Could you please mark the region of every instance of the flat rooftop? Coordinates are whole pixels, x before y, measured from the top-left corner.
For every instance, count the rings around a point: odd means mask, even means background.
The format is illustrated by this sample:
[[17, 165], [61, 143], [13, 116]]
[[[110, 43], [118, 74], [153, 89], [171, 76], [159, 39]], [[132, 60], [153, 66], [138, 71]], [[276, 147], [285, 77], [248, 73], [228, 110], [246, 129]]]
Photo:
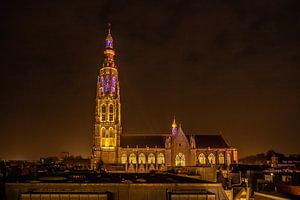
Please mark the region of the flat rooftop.
[[212, 183], [214, 182], [205, 181], [185, 176], [181, 176], [167, 173], [150, 173], [144, 174], [138, 173], [140, 174], [134, 173], [110, 173], [82, 172], [65, 172], [63, 173], [59, 173], [48, 175], [30, 175], [14, 177], [7, 177], [5, 182], [12, 183], [16, 182], [23, 183]]

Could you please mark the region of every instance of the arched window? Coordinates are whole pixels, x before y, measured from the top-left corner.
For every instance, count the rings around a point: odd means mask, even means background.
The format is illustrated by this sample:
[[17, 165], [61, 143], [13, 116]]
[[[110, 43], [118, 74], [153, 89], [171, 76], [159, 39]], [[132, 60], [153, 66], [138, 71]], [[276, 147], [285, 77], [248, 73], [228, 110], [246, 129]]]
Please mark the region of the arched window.
[[113, 121], [113, 113], [114, 109], [112, 104], [110, 104], [109, 109], [109, 121]]
[[224, 164], [224, 154], [222, 153], [220, 153], [218, 157], [219, 157], [219, 164]]
[[209, 164], [215, 164], [216, 163], [215, 156], [213, 153], [210, 153], [208, 157]]
[[180, 153], [178, 153], [175, 158], [175, 165], [178, 166], [185, 166], [185, 158], [184, 154]]
[[103, 126], [101, 129], [101, 134], [104, 139], [106, 136], [106, 130]]
[[227, 165], [230, 165], [231, 163], [231, 154], [227, 153], [229, 154], [226, 154]]
[[105, 77], [101, 76], [101, 92], [104, 93], [104, 78]]
[[131, 153], [129, 157], [129, 163], [132, 164], [136, 164], [137, 162], [136, 155], [133, 153]]
[[110, 92], [110, 84], [109, 75], [106, 76], [106, 81], [105, 92], [108, 93]]
[[205, 165], [206, 163], [206, 158], [204, 154], [202, 153], [200, 154], [199, 154], [198, 158], [199, 162], [201, 165]]
[[127, 155], [126, 154], [122, 154], [121, 159], [121, 164], [126, 164], [127, 162]]
[[106, 119], [106, 106], [104, 104], [101, 106], [102, 116], [102, 121], [105, 121]]
[[153, 153], [150, 153], [148, 156], [148, 164], [154, 164], [155, 162], [155, 157]]
[[146, 162], [146, 157], [144, 153], [140, 153], [138, 159], [138, 163], [141, 164], [145, 164]]
[[163, 153], [159, 153], [157, 157], [157, 163], [160, 164], [164, 164], [165, 162], [165, 158]]
[[116, 83], [116, 79], [114, 75], [112, 78], [112, 93], [115, 94], [116, 90], [115, 91]]
[[109, 136], [110, 138], [114, 138], [114, 130], [111, 126], [109, 129]]

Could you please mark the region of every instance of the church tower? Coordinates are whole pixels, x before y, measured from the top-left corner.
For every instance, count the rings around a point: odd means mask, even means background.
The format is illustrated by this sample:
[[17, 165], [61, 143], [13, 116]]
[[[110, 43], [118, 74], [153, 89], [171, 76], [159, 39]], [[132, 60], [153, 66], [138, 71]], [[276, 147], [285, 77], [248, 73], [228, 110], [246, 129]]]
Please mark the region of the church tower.
[[101, 160], [104, 164], [117, 163], [118, 161], [118, 149], [120, 146], [120, 136], [122, 132], [121, 121], [121, 110], [120, 95], [120, 91], [117, 67], [115, 63], [114, 58], [115, 52], [113, 48], [113, 40], [110, 29], [110, 24], [109, 26], [108, 33], [105, 40], [104, 61], [100, 70], [97, 81], [96, 103], [95, 122], [94, 140], [93, 149], [93, 161], [92, 165], [95, 167], [97, 163]]

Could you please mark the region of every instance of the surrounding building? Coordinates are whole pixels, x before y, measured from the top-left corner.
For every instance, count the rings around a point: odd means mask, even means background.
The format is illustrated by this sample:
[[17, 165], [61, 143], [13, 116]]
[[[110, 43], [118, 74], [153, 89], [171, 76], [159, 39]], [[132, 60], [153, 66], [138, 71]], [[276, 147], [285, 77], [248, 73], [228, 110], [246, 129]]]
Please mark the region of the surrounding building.
[[222, 184], [199, 180], [197, 179], [169, 174], [140, 174], [118, 173], [93, 173], [89, 172], [81, 173], [77, 173], [73, 172], [50, 176], [24, 177], [21, 179], [11, 179], [7, 181], [5, 191], [7, 200], [73, 200], [77, 199], [96, 200], [125, 200], [136, 199], [150, 200], [154, 199], [158, 200], [187, 199], [227, 200], [228, 199], [224, 190]]
[[220, 134], [216, 135], [204, 135], [196, 134], [186, 135], [181, 126], [177, 126], [175, 119], [174, 119], [170, 133], [162, 134], [122, 134], [121, 115], [120, 88], [118, 72], [114, 59], [115, 52], [113, 48], [113, 39], [109, 28], [105, 42], [104, 61], [97, 79], [96, 107], [95, 118], [95, 124], [92, 165], [94, 169], [99, 162], [106, 164], [122, 164], [127, 172], [148, 172], [152, 170], [165, 170], [170, 166], [190, 166], [213, 165], [228, 165], [238, 162], [237, 153], [237, 149], [230, 146]]

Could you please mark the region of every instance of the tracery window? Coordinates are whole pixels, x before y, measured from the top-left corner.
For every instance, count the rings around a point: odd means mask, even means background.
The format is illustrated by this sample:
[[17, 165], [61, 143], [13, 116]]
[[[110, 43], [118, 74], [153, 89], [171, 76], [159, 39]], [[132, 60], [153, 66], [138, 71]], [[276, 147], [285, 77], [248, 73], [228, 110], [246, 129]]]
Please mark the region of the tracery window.
[[219, 155], [219, 164], [224, 164], [224, 155], [225, 154], [221, 153]]
[[106, 81], [105, 92], [108, 93], [110, 92], [110, 84], [109, 75], [106, 76]]
[[109, 109], [109, 121], [113, 121], [113, 111], [114, 109], [112, 104], [110, 104]]
[[114, 138], [114, 130], [111, 126], [109, 129], [109, 136], [110, 138]]
[[116, 85], [116, 79], [114, 75], [112, 78], [112, 93], [115, 94], [116, 90], [115, 91]]
[[104, 77], [102, 75], [100, 79], [101, 79], [101, 92], [104, 93]]
[[227, 153], [229, 154], [226, 154], [227, 165], [230, 165], [231, 163], [231, 154]]
[[208, 157], [209, 164], [216, 164], [215, 155], [212, 153], [210, 153]]
[[146, 157], [144, 153], [140, 153], [138, 159], [138, 163], [141, 164], [145, 164], [146, 162]]
[[165, 162], [165, 158], [163, 153], [159, 153], [157, 157], [157, 163], [160, 164], [164, 164]]
[[103, 104], [101, 107], [102, 115], [101, 120], [104, 121], [106, 120], [106, 106]]
[[198, 160], [199, 158], [199, 163], [202, 165], [206, 164], [206, 158], [204, 154], [202, 152], [200, 155], [199, 153]]
[[136, 164], [137, 162], [136, 155], [133, 153], [131, 153], [129, 157], [129, 163], [132, 164]]
[[180, 153], [178, 153], [175, 158], [175, 165], [178, 166], [185, 166], [185, 158], [184, 154]]
[[150, 153], [148, 156], [148, 164], [154, 164], [155, 162], [155, 157], [153, 153]]
[[126, 164], [127, 162], [127, 155], [126, 154], [122, 154], [121, 159], [121, 164]]

